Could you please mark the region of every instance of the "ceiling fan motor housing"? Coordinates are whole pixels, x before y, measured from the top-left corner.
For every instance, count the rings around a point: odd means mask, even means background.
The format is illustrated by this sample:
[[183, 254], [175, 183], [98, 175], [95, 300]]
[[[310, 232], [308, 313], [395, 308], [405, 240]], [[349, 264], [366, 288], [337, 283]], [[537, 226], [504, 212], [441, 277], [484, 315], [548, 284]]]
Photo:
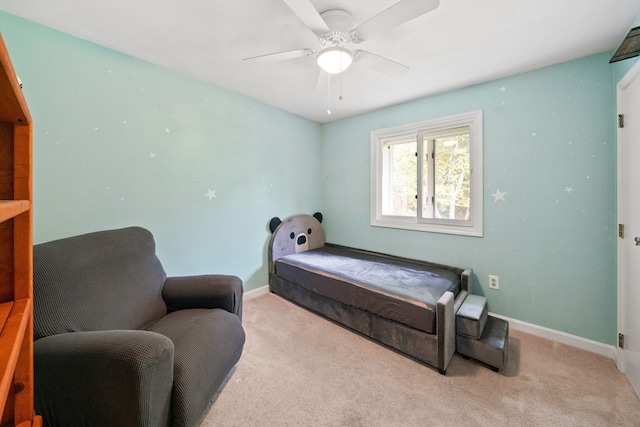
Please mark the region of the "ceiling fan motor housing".
[[354, 41], [352, 29], [354, 20], [352, 15], [343, 10], [334, 9], [326, 11], [321, 14], [322, 19], [324, 20], [331, 31], [327, 33], [318, 35], [319, 44], [321, 48], [325, 48], [331, 46], [343, 47]]

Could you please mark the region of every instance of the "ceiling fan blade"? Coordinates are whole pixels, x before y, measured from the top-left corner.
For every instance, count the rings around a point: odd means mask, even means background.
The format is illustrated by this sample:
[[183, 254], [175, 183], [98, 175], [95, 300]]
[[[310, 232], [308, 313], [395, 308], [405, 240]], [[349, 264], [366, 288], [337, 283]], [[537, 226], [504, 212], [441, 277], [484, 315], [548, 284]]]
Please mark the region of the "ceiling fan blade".
[[388, 30], [436, 9], [439, 5], [439, 0], [402, 0], [356, 27], [353, 32], [358, 41], [364, 41], [383, 33]]
[[309, 56], [313, 54], [313, 50], [307, 48], [303, 49], [300, 49], [268, 54], [245, 58], [242, 61], [262, 62], [260, 63], [268, 62], [272, 62], [292, 59]]
[[394, 78], [399, 78], [404, 76], [410, 69], [410, 67], [404, 65], [384, 57], [368, 52], [360, 50], [357, 50], [353, 52], [354, 54], [354, 60], [361, 64], [368, 66], [373, 69]]
[[330, 30], [325, 22], [313, 5], [309, 0], [283, 0], [287, 5], [309, 29], [316, 34], [328, 33]]

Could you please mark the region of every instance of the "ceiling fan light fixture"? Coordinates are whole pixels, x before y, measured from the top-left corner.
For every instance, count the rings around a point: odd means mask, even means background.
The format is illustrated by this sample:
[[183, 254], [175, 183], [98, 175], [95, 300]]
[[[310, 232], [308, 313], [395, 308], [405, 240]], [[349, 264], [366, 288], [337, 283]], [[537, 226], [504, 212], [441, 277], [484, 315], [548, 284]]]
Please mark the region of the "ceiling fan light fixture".
[[330, 46], [320, 51], [317, 56], [317, 63], [322, 69], [331, 74], [337, 74], [343, 72], [350, 66], [353, 61], [353, 55], [348, 49], [338, 46]]

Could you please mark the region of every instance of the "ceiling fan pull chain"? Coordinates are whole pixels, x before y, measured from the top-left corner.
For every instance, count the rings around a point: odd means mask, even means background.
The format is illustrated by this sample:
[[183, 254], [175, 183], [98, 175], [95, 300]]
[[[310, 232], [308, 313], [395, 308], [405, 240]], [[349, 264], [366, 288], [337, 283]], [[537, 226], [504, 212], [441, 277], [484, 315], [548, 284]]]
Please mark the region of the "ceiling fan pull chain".
[[331, 75], [330, 73], [326, 73], [328, 74], [327, 83], [328, 81], [327, 94], [327, 103], [328, 107], [327, 110], [327, 114], [330, 115], [331, 113], [331, 99], [330, 92], [331, 82], [330, 84], [331, 79]]

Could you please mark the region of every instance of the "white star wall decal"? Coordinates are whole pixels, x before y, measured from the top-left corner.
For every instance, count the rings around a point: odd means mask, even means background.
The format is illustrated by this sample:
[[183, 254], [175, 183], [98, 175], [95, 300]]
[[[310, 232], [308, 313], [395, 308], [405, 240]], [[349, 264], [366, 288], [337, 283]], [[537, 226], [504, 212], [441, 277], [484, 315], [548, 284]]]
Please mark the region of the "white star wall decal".
[[500, 200], [505, 201], [505, 200], [504, 196], [508, 193], [506, 192], [501, 192], [498, 188], [495, 193], [491, 194], [494, 198], [494, 202], [496, 202]]
[[205, 197], [208, 197], [210, 201], [215, 198], [217, 198], [216, 191], [217, 190], [214, 190], [208, 189], [208, 191], [205, 195]]
[[570, 193], [574, 191], [572, 187], [565, 187], [565, 190], [564, 191], [568, 193]]

